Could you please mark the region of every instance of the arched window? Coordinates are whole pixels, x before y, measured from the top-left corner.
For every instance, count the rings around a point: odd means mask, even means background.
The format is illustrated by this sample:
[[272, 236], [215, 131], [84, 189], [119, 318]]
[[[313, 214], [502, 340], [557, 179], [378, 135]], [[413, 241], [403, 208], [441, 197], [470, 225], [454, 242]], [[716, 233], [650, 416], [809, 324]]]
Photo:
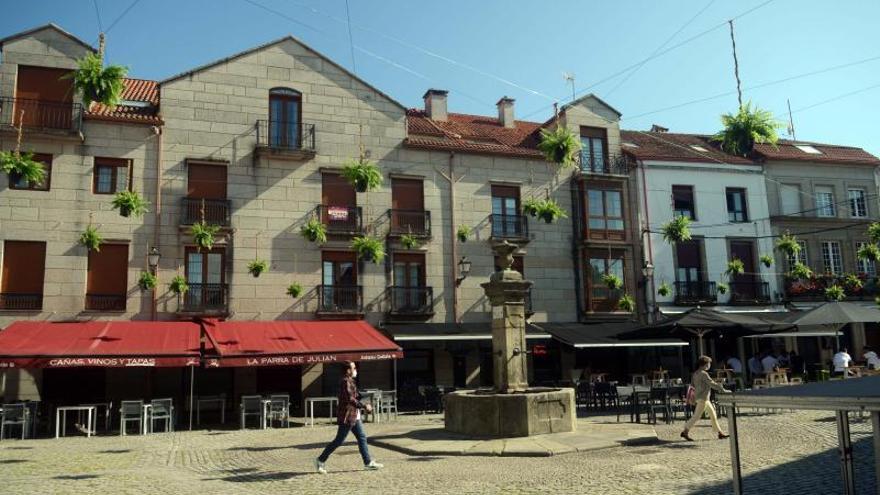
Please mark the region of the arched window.
[[300, 92], [287, 88], [274, 88], [270, 90], [269, 103], [269, 116], [270, 142], [273, 147], [297, 149], [301, 147], [302, 137], [301, 105], [302, 101]]

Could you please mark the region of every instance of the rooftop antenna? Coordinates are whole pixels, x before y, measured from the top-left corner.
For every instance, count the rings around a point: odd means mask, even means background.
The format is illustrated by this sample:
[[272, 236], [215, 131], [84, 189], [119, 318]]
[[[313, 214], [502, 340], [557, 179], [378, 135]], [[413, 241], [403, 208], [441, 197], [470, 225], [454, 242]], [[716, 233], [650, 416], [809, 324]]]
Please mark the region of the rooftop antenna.
[[575, 99], [575, 75], [572, 73], [567, 72], [563, 72], [562, 74], [564, 79], [568, 82], [571, 86], [572, 97], [571, 98], [573, 102]]
[[791, 100], [787, 99], [787, 103], [789, 116], [789, 123], [787, 131], [791, 138], [791, 139], [796, 141], [795, 129], [794, 127], [790, 101]]

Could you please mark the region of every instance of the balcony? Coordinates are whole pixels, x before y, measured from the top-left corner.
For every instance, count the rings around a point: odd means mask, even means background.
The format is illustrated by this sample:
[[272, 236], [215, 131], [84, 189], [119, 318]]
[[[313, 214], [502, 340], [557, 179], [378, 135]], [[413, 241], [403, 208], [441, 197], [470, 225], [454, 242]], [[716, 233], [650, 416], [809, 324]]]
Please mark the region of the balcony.
[[420, 237], [431, 237], [431, 212], [422, 210], [411, 210], [389, 209], [388, 214], [390, 225], [389, 234], [393, 236], [398, 236], [408, 234]]
[[257, 138], [256, 150], [258, 155], [267, 155], [273, 158], [296, 160], [308, 160], [316, 155], [315, 141], [315, 125], [299, 122], [290, 122], [267, 120], [258, 120], [256, 124]]
[[825, 290], [835, 284], [845, 289], [846, 300], [872, 300], [880, 294], [880, 281], [877, 277], [873, 277], [861, 274], [857, 276], [863, 285], [858, 287], [847, 281], [846, 277], [831, 275], [820, 275], [807, 280], [786, 278], [784, 284], [784, 294], [787, 301], [822, 301], [826, 300]]
[[607, 157], [605, 155], [592, 153], [582, 150], [579, 156], [579, 169], [581, 174], [598, 175], [613, 175], [628, 176], [633, 164], [624, 155], [618, 155]]
[[490, 216], [491, 228], [491, 238], [494, 240], [504, 240], [527, 241], [529, 236], [527, 216], [521, 215], [507, 215], [493, 214]]
[[181, 225], [191, 225], [202, 220], [202, 210], [204, 207], [204, 219], [206, 223], [225, 227], [230, 226], [231, 222], [230, 215], [231, 205], [231, 201], [226, 199], [181, 198]]
[[196, 284], [189, 284], [189, 290], [178, 296], [178, 312], [190, 314], [219, 315], [228, 313], [228, 284], [212, 284], [194, 283]]
[[326, 226], [328, 234], [347, 235], [360, 234], [363, 230], [363, 224], [362, 211], [361, 207], [332, 206], [328, 205], [319, 205], [317, 208], [317, 213], [322, 223]]
[[37, 311], [42, 309], [43, 298], [43, 294], [28, 294], [6, 293], [0, 293], [0, 309], [14, 311]]
[[388, 288], [390, 304], [390, 314], [401, 316], [422, 316], [429, 317], [434, 314], [433, 297], [433, 291], [432, 287], [410, 287], [394, 286]]
[[359, 317], [363, 315], [363, 287], [355, 285], [346, 286], [338, 285], [317, 285], [318, 305], [317, 316], [325, 318], [344, 318]]
[[7, 129], [20, 125], [26, 130], [34, 132], [45, 132], [55, 134], [78, 134], [82, 127], [82, 105], [70, 102], [55, 102], [20, 98], [0, 97], [0, 126]]
[[679, 305], [713, 305], [717, 303], [717, 291], [716, 282], [694, 281], [685, 281], [681, 282], [677, 281], [674, 283], [675, 293], [674, 304]]
[[127, 296], [124, 294], [86, 294], [85, 303], [85, 309], [89, 311], [125, 311]]
[[753, 281], [749, 282], [734, 282], [730, 283], [730, 297], [729, 304], [734, 305], [757, 305], [770, 304], [772, 300], [769, 288], [769, 283], [761, 281]]

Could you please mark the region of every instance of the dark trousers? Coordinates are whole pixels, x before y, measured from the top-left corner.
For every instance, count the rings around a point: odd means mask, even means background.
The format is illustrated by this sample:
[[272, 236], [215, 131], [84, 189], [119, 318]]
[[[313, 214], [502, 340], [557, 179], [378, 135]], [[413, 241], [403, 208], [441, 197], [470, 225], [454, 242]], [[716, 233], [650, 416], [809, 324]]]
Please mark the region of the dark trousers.
[[328, 444], [317, 460], [325, 463], [329, 457], [337, 448], [343, 444], [350, 430], [355, 435], [360, 453], [365, 466], [371, 462], [367, 442], [367, 438], [361, 421], [357, 420], [353, 425], [339, 424], [337, 434], [333, 441]]

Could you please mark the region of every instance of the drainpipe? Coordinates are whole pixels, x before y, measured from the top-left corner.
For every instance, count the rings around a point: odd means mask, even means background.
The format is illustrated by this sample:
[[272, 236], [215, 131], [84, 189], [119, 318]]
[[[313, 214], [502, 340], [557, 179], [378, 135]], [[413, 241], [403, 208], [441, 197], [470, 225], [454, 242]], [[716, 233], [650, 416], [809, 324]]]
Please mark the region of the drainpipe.
[[584, 307], [582, 282], [581, 278], [582, 262], [581, 249], [578, 247], [583, 240], [582, 223], [582, 210], [581, 206], [583, 199], [580, 192], [581, 190], [580, 185], [573, 177], [570, 183], [570, 187], [572, 199], [572, 249], [574, 278], [577, 316], [576, 314], [576, 321], [582, 321], [585, 311]]
[[[645, 222], [645, 229], [642, 234], [643, 238], [647, 233], [647, 257], [648, 263], [654, 266], [653, 259], [653, 250], [650, 229], [650, 221], [648, 200], [647, 191], [647, 185], [644, 161], [637, 160], [637, 165], [640, 169], [643, 200], [643, 207]], [[646, 306], [648, 306], [648, 318], [649, 322], [653, 322], [654, 314], [656, 310], [655, 287], [655, 279], [652, 275], [650, 278], [650, 298], [646, 296]], [[654, 304], [648, 305], [649, 298]]]
[[451, 245], [450, 254], [453, 294], [453, 319], [454, 323], [460, 323], [459, 308], [459, 288], [458, 286], [459, 270], [457, 262], [458, 258], [458, 251], [456, 229], [455, 202], [455, 185], [456, 181], [454, 169], [454, 160], [455, 156], [454, 152], [449, 152], [449, 177], [446, 178], [449, 182], [449, 205], [450, 227], [450, 239]]
[[[157, 138], [156, 174], [155, 197], [155, 203], [154, 207], [155, 215], [155, 220], [153, 246], [159, 249], [161, 227], [162, 223], [161, 218], [161, 186], [162, 172], [163, 150], [163, 135], [162, 128], [157, 125], [152, 128]], [[157, 287], [152, 288], [151, 303], [151, 320], [157, 320]], [[156, 273], [157, 277], [159, 272], [159, 266], [156, 266]]]

